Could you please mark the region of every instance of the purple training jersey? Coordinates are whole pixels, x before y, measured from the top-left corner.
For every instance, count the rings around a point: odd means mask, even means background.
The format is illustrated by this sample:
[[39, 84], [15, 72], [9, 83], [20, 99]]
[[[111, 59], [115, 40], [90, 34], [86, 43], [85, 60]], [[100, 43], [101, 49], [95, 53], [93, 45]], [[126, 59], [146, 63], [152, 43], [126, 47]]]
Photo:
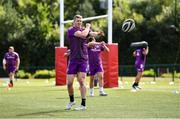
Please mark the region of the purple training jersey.
[[101, 51], [105, 50], [104, 49], [104, 47], [102, 45], [98, 44], [96, 46], [95, 44], [93, 48], [88, 48], [89, 65], [90, 75], [94, 75], [98, 72], [102, 72], [103, 71], [102, 64], [102, 60], [100, 56]]
[[72, 27], [68, 29], [68, 34], [69, 48], [71, 52], [70, 53], [70, 57], [69, 55], [70, 60], [74, 60], [78, 59], [79, 61], [79, 59], [86, 60], [88, 59], [87, 46], [87, 39], [83, 39], [79, 37], [74, 36], [74, 33], [77, 31], [83, 31], [83, 29], [78, 29], [74, 27]]
[[137, 49], [135, 52], [135, 58], [136, 56], [135, 65], [137, 71], [140, 72], [144, 71], [145, 64], [146, 60], [146, 55], [143, 54], [143, 49]]
[[67, 73], [70, 74], [77, 74], [79, 72], [86, 72], [87, 68], [88, 53], [87, 48], [87, 39], [83, 39], [79, 37], [74, 36], [74, 33], [77, 31], [83, 31], [83, 29], [78, 29], [74, 27], [72, 27], [68, 29], [68, 34], [67, 32], [68, 36], [69, 46], [70, 51], [69, 58]]
[[6, 59], [6, 64], [7, 70], [10, 74], [10, 72], [15, 72], [16, 66], [17, 64], [17, 60], [19, 57], [18, 53], [14, 52], [7, 52], [4, 56], [5, 61]]

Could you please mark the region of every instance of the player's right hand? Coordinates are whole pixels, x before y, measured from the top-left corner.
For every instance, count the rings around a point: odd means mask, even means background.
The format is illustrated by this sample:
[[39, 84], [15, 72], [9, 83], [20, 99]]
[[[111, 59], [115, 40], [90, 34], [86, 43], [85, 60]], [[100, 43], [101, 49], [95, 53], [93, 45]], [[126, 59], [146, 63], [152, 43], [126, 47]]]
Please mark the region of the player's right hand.
[[86, 28], [90, 28], [91, 26], [91, 24], [90, 23], [86, 23]]
[[106, 45], [106, 44], [103, 40], [101, 43], [102, 45]]
[[103, 31], [101, 31], [97, 33], [99, 34], [98, 35], [102, 36], [106, 36], [105, 35]]

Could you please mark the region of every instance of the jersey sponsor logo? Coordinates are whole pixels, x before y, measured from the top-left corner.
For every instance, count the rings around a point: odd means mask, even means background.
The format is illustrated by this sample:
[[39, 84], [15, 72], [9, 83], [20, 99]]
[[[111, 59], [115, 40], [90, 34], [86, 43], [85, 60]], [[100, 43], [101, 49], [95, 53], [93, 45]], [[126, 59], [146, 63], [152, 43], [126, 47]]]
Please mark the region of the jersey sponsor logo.
[[101, 46], [97, 45], [95, 47], [90, 50], [96, 52], [97, 52], [101, 51], [100, 47]]

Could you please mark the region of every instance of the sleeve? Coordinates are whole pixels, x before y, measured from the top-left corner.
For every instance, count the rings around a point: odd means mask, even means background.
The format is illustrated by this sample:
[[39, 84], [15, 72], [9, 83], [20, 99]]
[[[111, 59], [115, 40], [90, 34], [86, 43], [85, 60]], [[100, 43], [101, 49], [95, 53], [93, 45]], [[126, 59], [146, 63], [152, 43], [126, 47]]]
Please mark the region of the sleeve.
[[15, 52], [15, 58], [18, 59], [19, 58], [19, 54]]
[[68, 31], [68, 37], [71, 38], [73, 37], [75, 32], [77, 31], [72, 28], [71, 27]]

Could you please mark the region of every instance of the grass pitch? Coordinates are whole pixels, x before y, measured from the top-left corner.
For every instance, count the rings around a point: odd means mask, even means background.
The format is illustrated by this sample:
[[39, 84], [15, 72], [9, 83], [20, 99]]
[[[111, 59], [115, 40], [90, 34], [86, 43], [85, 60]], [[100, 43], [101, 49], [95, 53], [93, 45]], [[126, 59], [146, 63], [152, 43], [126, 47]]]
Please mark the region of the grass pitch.
[[[11, 90], [7, 88], [7, 84], [5, 80], [0, 80], [0, 118], [55, 118], [118, 118], [136, 118], [140, 119], [145, 118], [180, 118], [180, 79], [176, 79], [174, 83], [169, 83], [171, 79], [157, 79], [156, 83], [152, 82], [152, 78], [143, 78], [141, 84], [143, 89], [137, 92], [131, 92], [131, 85], [134, 78], [128, 77], [124, 77], [123, 81], [119, 81], [119, 88], [104, 89], [108, 93], [108, 97], [100, 97], [98, 93], [98, 88], [95, 88], [95, 96], [91, 97], [87, 96], [87, 111], [78, 111], [70, 110], [68, 111], [64, 110], [66, 105], [69, 101], [66, 86], [54, 86], [55, 83], [53, 79], [49, 80], [19, 80], [14, 82], [14, 86]], [[75, 85], [75, 97], [76, 103], [75, 107], [79, 105], [81, 101], [80, 99], [80, 95], [77, 82]], [[88, 89], [87, 94], [88, 96]]]

